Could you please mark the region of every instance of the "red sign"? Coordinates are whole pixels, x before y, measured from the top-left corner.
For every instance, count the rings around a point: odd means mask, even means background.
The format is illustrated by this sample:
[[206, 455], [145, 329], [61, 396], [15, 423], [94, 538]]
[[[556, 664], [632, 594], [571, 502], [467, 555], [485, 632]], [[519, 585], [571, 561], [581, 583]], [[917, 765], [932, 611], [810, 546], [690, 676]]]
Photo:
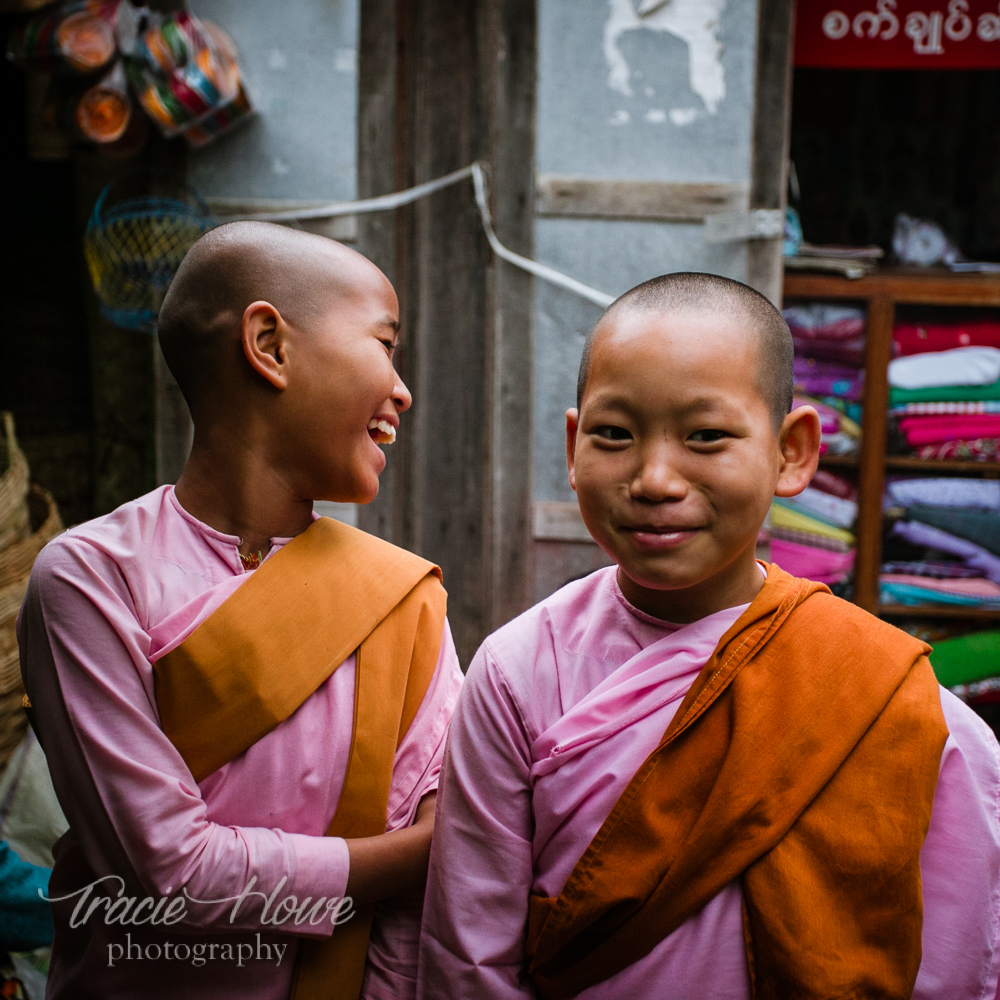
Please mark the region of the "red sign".
[[798, 0], [795, 57], [795, 66], [837, 68], [1000, 69], [1000, 2], [996, 0]]

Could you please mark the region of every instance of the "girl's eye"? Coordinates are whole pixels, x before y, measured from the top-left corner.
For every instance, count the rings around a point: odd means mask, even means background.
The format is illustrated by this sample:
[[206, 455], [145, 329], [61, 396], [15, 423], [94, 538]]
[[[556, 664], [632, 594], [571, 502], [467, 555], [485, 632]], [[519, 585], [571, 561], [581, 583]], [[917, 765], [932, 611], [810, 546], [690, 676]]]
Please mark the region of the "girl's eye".
[[393, 342], [389, 340], [382, 340], [381, 342], [386, 348], [390, 356], [395, 352], [395, 346]]
[[725, 431], [714, 429], [704, 429], [695, 432], [690, 435], [689, 439], [698, 443], [714, 443], [723, 439], [729, 436]]
[[631, 434], [623, 428], [611, 425], [604, 425], [594, 429], [593, 434], [608, 441], [626, 441], [631, 439]]

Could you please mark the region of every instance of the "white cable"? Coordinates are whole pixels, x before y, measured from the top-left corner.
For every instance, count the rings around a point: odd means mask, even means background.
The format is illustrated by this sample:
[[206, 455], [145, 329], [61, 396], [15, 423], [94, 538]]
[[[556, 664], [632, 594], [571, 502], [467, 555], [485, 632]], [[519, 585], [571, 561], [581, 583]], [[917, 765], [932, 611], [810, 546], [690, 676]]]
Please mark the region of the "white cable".
[[370, 212], [390, 210], [409, 204], [437, 191], [457, 183], [473, 175], [474, 166], [468, 166], [441, 177], [399, 192], [352, 202], [334, 202], [312, 208], [260, 213], [246, 213], [239, 217], [255, 220], [275, 222], [330, 218]]
[[534, 275], [573, 292], [602, 307], [606, 307], [614, 301], [614, 297], [584, 284], [552, 268], [534, 261], [510, 250], [502, 245], [493, 230], [489, 212], [486, 189], [486, 179], [480, 163], [476, 162], [471, 166], [476, 202], [479, 209], [481, 219], [490, 247], [497, 256]]
[[498, 239], [493, 229], [488, 206], [486, 177], [481, 163], [477, 161], [471, 165], [436, 179], [399, 192], [353, 202], [335, 202], [312, 208], [260, 213], [245, 213], [238, 217], [258, 221], [281, 222], [328, 218], [395, 209], [414, 202], [437, 191], [460, 182], [470, 176], [473, 180], [475, 199], [488, 243], [496, 256], [536, 276], [573, 292], [602, 307], [610, 305], [614, 297], [584, 284], [548, 266], [536, 262], [506, 248]]

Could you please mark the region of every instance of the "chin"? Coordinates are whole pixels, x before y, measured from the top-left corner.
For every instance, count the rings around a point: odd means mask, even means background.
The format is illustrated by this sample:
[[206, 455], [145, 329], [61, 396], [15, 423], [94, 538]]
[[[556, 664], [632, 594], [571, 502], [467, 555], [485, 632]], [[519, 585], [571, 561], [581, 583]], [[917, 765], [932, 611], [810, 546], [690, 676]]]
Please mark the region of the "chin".
[[667, 591], [684, 590], [698, 585], [711, 578], [718, 568], [685, 564], [678, 561], [672, 564], [651, 564], [627, 559], [618, 562], [624, 573], [637, 584], [650, 590]]

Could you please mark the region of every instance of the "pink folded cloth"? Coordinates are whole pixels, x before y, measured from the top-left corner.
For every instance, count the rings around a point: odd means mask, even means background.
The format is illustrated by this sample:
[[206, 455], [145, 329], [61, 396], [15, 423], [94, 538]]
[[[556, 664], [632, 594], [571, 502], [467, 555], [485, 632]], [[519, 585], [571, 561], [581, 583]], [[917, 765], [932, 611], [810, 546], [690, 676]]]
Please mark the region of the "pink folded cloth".
[[901, 573], [886, 573], [880, 575], [880, 582], [904, 584], [945, 593], [971, 597], [994, 599], [1000, 598], [1000, 584], [986, 578], [948, 579], [935, 579], [920, 575]]
[[853, 567], [854, 561], [854, 550], [844, 553], [832, 551], [772, 537], [771, 546], [771, 559], [780, 567], [793, 575], [828, 584], [840, 582], [847, 577]]
[[900, 419], [900, 428], [911, 446], [916, 446], [954, 440], [1000, 436], [1000, 414], [956, 414], [952, 415], [910, 416]]
[[857, 500], [857, 489], [853, 482], [845, 476], [839, 475], [826, 469], [819, 469], [814, 475], [810, 482], [810, 486], [843, 499]]
[[796, 356], [840, 363], [856, 367], [864, 366], [866, 340], [864, 336], [848, 339], [816, 339], [793, 335], [793, 343]]

